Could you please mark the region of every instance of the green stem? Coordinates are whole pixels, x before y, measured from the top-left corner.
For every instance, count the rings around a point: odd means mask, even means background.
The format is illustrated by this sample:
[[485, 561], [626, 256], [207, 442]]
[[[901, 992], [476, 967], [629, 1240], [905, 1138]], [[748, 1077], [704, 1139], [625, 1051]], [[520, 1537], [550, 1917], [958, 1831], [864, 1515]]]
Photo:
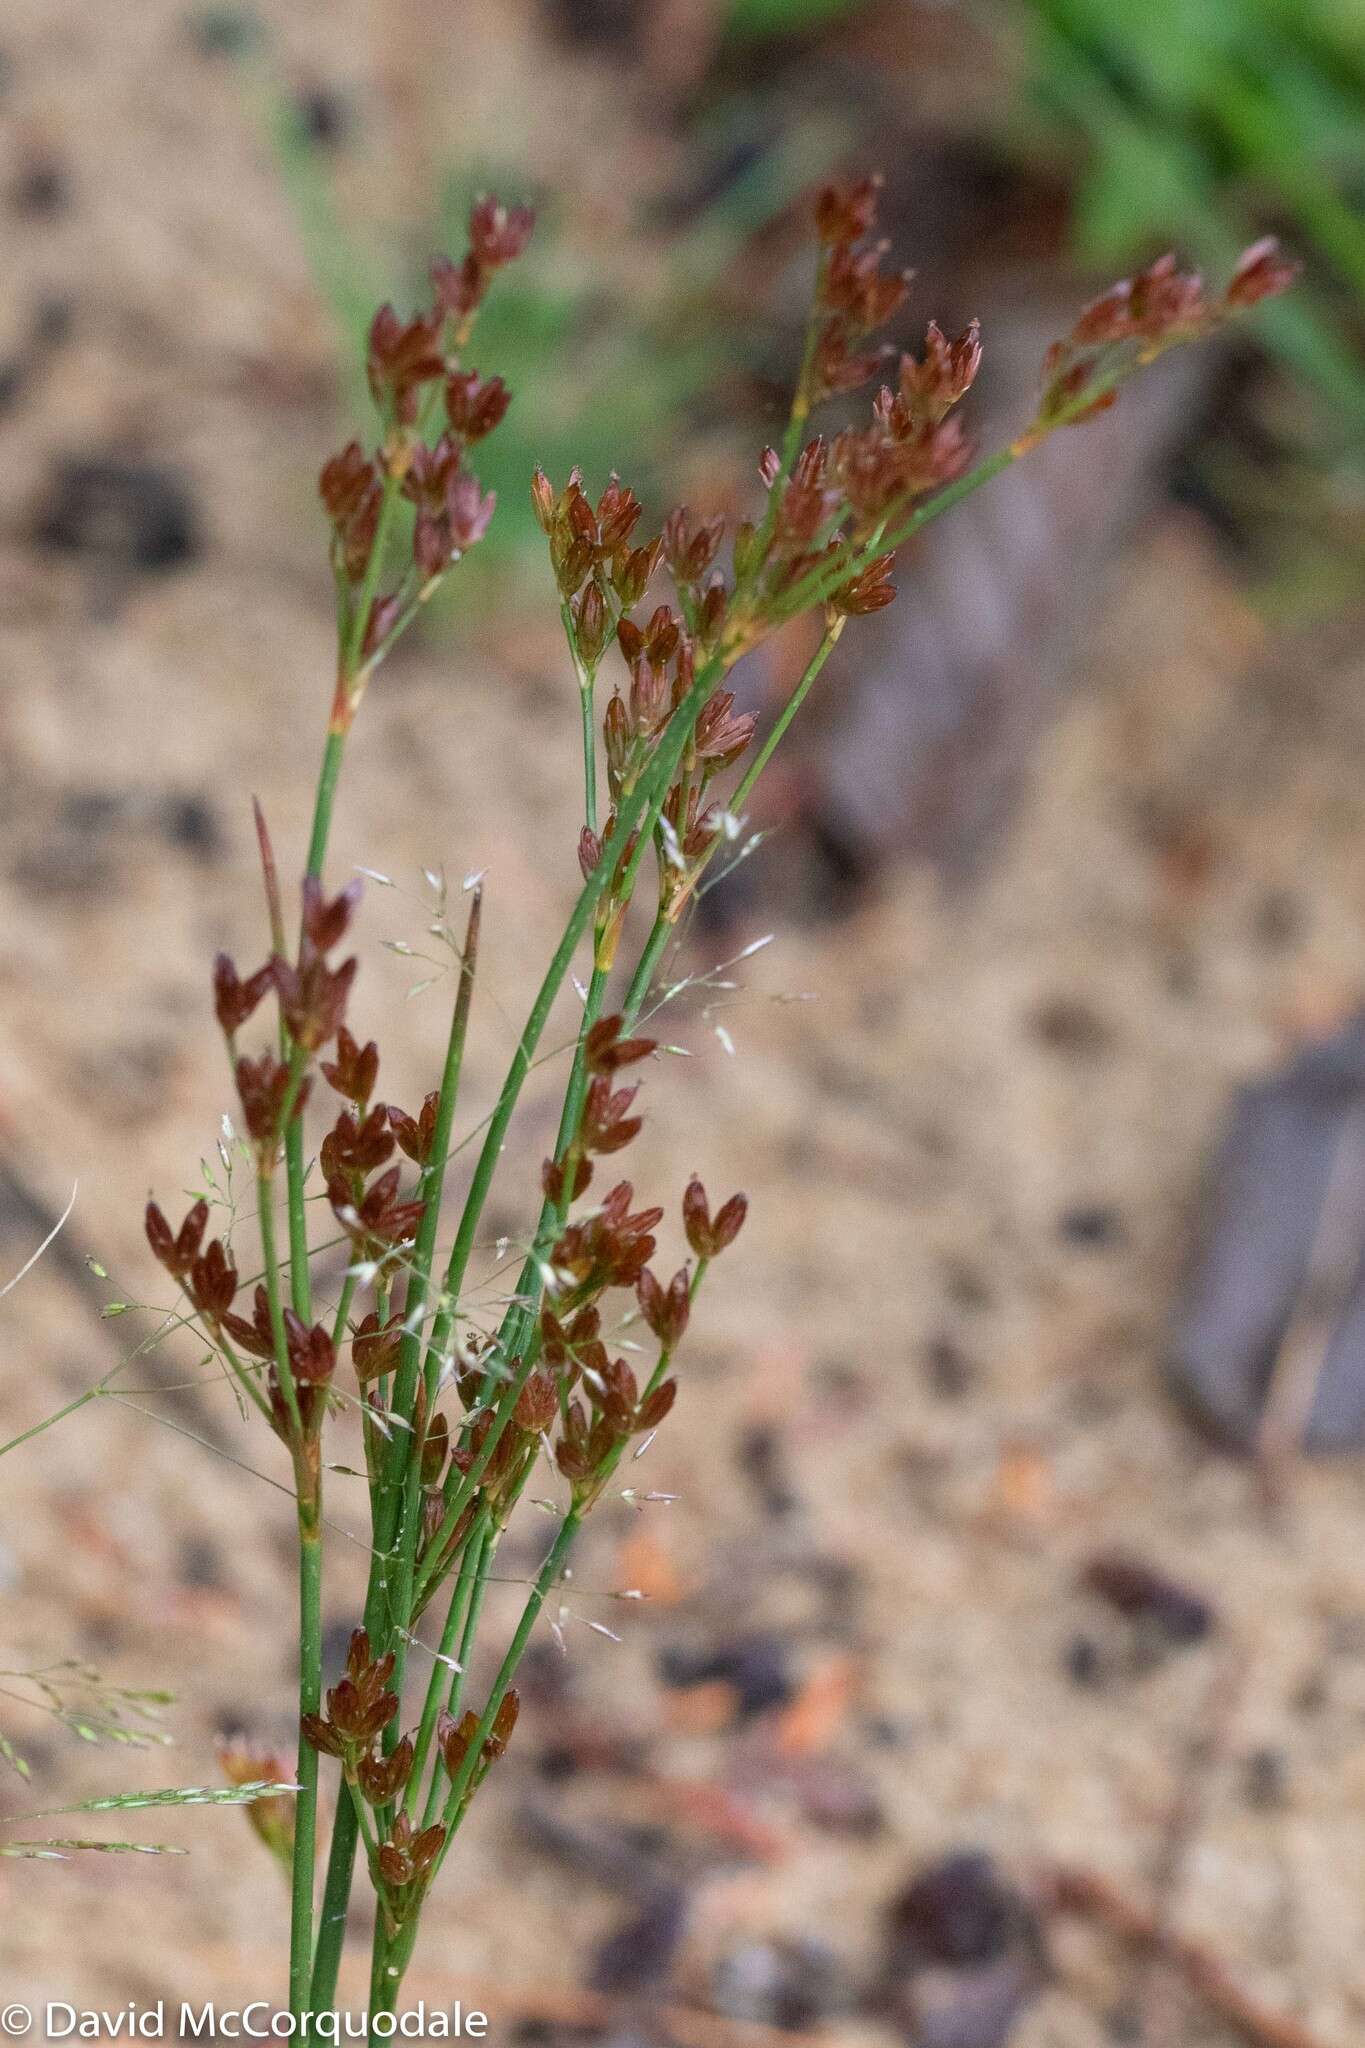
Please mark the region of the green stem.
[[[303, 1735], [301, 1719], [298, 1743], [296, 1810], [291, 1889], [290, 2008], [296, 2018], [308, 2010], [313, 1966], [313, 1934], [312, 1919], [319, 1765], [320, 1757]], [[320, 1521], [299, 1505], [300, 1716], [317, 1713], [320, 1704], [322, 1543]]]
[[283, 1305], [276, 1239], [273, 1175], [262, 1173], [257, 1178], [258, 1215], [270, 1322], [277, 1372], [286, 1406], [296, 1437], [302, 1434], [301, 1418], [283, 1321]]
[[572, 611], [568, 601], [561, 602], [561, 617], [579, 688], [581, 707], [586, 823], [595, 836], [597, 828], [596, 750], [594, 728], [594, 702], [595, 670], [589, 670], [581, 656]]
[[309, 2005], [315, 2012], [333, 2007], [348, 1914], [358, 1829], [357, 1815], [351, 1799], [341, 1798], [336, 1811], [318, 1927]]
[[334, 1349], [339, 1349], [346, 1335], [349, 1315], [358, 1283], [354, 1273], [348, 1271], [344, 1280], [333, 1324], [332, 1340]]
[[463, 1626], [485, 1539], [486, 1520], [483, 1516], [471, 1532], [452, 1593], [438, 1649], [433, 1662], [415, 1744], [404, 1804], [410, 1818], [415, 1815], [423, 1777], [443, 1697], [447, 1691], [453, 1662], [459, 1662], [455, 1646], [463, 1632]]
[[480, 1763], [482, 1748], [514, 1676], [545, 1601], [558, 1580], [581, 1523], [581, 1510], [572, 1507], [565, 1515], [554, 1542], [536, 1578], [464, 1760], [451, 1784], [443, 1815], [449, 1832], [441, 1856], [442, 1862], [460, 1822], [462, 1805], [474, 1774]]
[[[498, 1546], [498, 1531], [491, 1527], [483, 1544], [458, 1653], [458, 1669], [453, 1673], [446, 1703], [446, 1712], [453, 1719], [458, 1719], [466, 1679], [481, 1616], [483, 1604]], [[433, 1768], [423, 1820], [423, 1828], [432, 1825], [441, 1809], [441, 1771]]]
[[660, 912], [655, 919], [622, 1005], [623, 1029], [629, 1031], [633, 1029], [642, 1009], [654, 977], [674, 929], [673, 922]]
[[448, 1263], [444, 1287], [448, 1305], [433, 1325], [432, 1345], [440, 1353], [447, 1341], [485, 1203], [519, 1096], [552, 1008], [579, 945], [628, 842], [649, 811], [649, 829], [664, 800], [703, 703], [725, 670], [724, 657], [717, 653], [700, 667], [692, 686], [671, 719], [655, 755], [630, 793], [624, 796], [594, 872], [584, 884], [531, 1009], [486, 1131]]
[[[416, 1236], [404, 1306], [404, 1329], [393, 1395], [393, 1414], [412, 1420], [425, 1349], [423, 1324], [440, 1218], [441, 1202], [476, 972], [481, 913], [482, 891], [476, 888], [472, 898], [428, 1161], [419, 1184], [423, 1209]], [[401, 1695], [417, 1542], [420, 1538], [420, 1447], [398, 1432], [387, 1455], [374, 1532], [375, 1548], [380, 1560], [386, 1560], [397, 1538], [397, 1570], [391, 1607], [394, 1629], [390, 1644], [396, 1656], [394, 1687]], [[439, 1382], [440, 1349], [429, 1355], [425, 1374], [429, 1408]]]
[[346, 740], [346, 731], [334, 725], [327, 732], [316, 792], [306, 870], [310, 878], [321, 879], [332, 821]]
[[730, 799], [730, 807], [737, 811], [743, 806], [804, 702], [840, 637], [845, 621], [841, 614], [828, 625], [817, 650]]
[[594, 715], [594, 698], [591, 683], [580, 686], [580, 697], [583, 739], [585, 798], [585, 815], [588, 828], [595, 836], [597, 829], [597, 805]]

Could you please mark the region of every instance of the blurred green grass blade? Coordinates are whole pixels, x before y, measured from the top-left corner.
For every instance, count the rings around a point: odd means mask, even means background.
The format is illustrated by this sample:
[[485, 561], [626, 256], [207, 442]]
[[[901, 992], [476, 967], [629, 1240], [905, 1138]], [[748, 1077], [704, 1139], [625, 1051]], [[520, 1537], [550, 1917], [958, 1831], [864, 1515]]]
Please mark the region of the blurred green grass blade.
[[229, 1786], [165, 1788], [152, 1791], [107, 1795], [23, 1816], [32, 1819], [70, 1813], [93, 1813], [167, 1807], [239, 1805], [295, 1791], [297, 1787], [291, 1783], [262, 1780]]
[[30, 1860], [65, 1860], [72, 1852], [90, 1852], [102, 1854], [132, 1854], [185, 1856], [189, 1853], [186, 1849], [165, 1844], [73, 1838], [52, 1838], [40, 1841], [17, 1841], [0, 1845], [0, 1857]]

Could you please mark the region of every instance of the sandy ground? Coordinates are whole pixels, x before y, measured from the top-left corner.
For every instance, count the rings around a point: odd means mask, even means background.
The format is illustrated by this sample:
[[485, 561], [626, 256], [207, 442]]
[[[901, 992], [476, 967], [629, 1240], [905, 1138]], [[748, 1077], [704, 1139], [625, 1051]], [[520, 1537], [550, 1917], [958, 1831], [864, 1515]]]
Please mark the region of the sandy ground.
[[[475, 1995], [501, 2020], [577, 1984], [624, 1903], [527, 1839], [525, 1810], [634, 1831], [690, 1888], [677, 1994], [706, 2004], [716, 1959], [749, 1942], [819, 1936], [855, 1984], [875, 1965], [885, 1904], [915, 1865], [950, 1846], [986, 1846], [1019, 1879], [1050, 1857], [1084, 1862], [1143, 1893], [1191, 1743], [1235, 1668], [1177, 1914], [1256, 1992], [1345, 2048], [1365, 2023], [1365, 1527], [1358, 1466], [1301, 1471], [1273, 1517], [1248, 1472], [1203, 1448], [1165, 1400], [1159, 1366], [1206, 1149], [1234, 1084], [1345, 1013], [1365, 980], [1360, 834], [1365, 678], [1349, 632], [1268, 641], [1198, 526], [1169, 513], [1147, 526], [1099, 599], [1067, 712], [1038, 750], [1024, 808], [987, 878], [963, 897], [904, 871], [840, 928], [783, 929], [721, 1006], [683, 997], [668, 1030], [692, 1054], [653, 1073], [636, 1180], [676, 1191], [690, 1170], [751, 1194], [752, 1224], [707, 1288], [678, 1413], [640, 1470], [675, 1506], [603, 1509], [567, 1599], [567, 1691], [544, 1677], [431, 1914], [426, 1995]], [[43, 290], [75, 295], [72, 336], [4, 424], [0, 1109], [7, 1158], [57, 1208], [80, 1182], [67, 1244], [106, 1266], [111, 1299], [156, 1300], [140, 1205], [192, 1184], [226, 1101], [205, 995], [208, 956], [261, 944], [247, 792], [297, 858], [328, 685], [329, 607], [310, 474], [332, 431], [325, 333], [281, 202], [224, 75], [179, 53], [175, 9], [145, 3], [113, 25], [20, 0], [7, 29], [32, 137], [60, 141], [75, 199], [59, 220], [6, 223], [9, 323]], [[289, 1746], [290, 1517], [273, 1448], [243, 1431], [222, 1391], [166, 1392], [198, 1364], [192, 1349], [126, 1370], [102, 1400], [6, 1460], [0, 1521], [6, 1665], [88, 1656], [110, 1679], [174, 1687], [173, 1751], [128, 1753], [75, 1745], [17, 1710], [0, 1718], [35, 1766], [14, 1810], [135, 1784], [214, 1782], [213, 1736], [228, 1725]], [[422, 938], [424, 866], [488, 871], [485, 946], [466, 1111], [482, 1111], [573, 883], [575, 705], [551, 636], [523, 623], [494, 652], [433, 640], [396, 661], [364, 709], [337, 818], [336, 856], [394, 876], [364, 907], [358, 1019], [386, 1041], [386, 1091], [419, 1098], [440, 1056], [446, 989], [407, 999], [414, 966], [379, 943]], [[93, 2002], [272, 1995], [281, 1978], [282, 1896], [237, 1815], [137, 1816], [190, 1858], [3, 1865], [3, 1991]], [[184, 468], [208, 528], [203, 559], [165, 579], [125, 578], [32, 548], [31, 508], [55, 452], [125, 447]], [[99, 1322], [78, 1273], [49, 1258], [3, 1304], [0, 1432], [28, 1427], [108, 1370], [125, 1325]], [[1210, 1641], [1148, 1660], [1076, 1580], [1086, 1558], [1119, 1541], [1216, 1604]], [[815, 1732], [770, 1714], [739, 1722], [732, 1693], [664, 1685], [659, 1655], [758, 1633], [782, 1638]], [[1112, 1947], [1067, 1928], [1054, 1941], [1055, 1981], [1010, 2037], [1021, 2048], [1098, 2044], [1122, 1979]], [[491, 1237], [524, 1227], [554, 1105], [552, 1070], [530, 1092]], [[543, 1753], [592, 1727], [634, 1765], [547, 1778]], [[344, 1632], [361, 1584], [361, 1553], [338, 1536], [328, 1619]], [[844, 2011], [824, 2024], [836, 2041], [894, 2040], [881, 2021]], [[509, 1579], [535, 1568], [535, 1515], [504, 1553]], [[774, 1514], [754, 1476], [766, 1455], [790, 1504]], [[295, 9], [290, 32], [318, 50], [323, 9]], [[34, 1241], [22, 1217], [4, 1235], [7, 1272]], [[353, 1481], [335, 1481], [337, 1522], [356, 1527]], [[641, 1582], [657, 1596], [641, 1608], [608, 1597]], [[1188, 2015], [1175, 2041], [1218, 2041]], [[1099, 1677], [1078, 1683], [1079, 1636]]]

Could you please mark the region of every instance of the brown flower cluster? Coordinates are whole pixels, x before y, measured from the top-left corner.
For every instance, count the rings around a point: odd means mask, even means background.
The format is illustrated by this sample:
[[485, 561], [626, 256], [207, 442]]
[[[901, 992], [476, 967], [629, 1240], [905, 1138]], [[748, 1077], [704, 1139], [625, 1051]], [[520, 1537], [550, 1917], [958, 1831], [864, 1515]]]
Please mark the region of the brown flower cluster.
[[[333, 724], [343, 729], [355, 711], [366, 674], [388, 649], [447, 570], [485, 536], [496, 502], [466, 465], [467, 450], [494, 430], [504, 417], [512, 396], [500, 376], [485, 377], [459, 359], [494, 274], [523, 252], [533, 228], [533, 214], [490, 197], [476, 202], [469, 218], [469, 249], [459, 264], [442, 257], [431, 266], [432, 304], [405, 321], [387, 304], [377, 312], [368, 335], [367, 378], [383, 431], [381, 446], [371, 455], [355, 439], [325, 464], [318, 488], [332, 527], [332, 560], [343, 610], [343, 663]], [[412, 507], [410, 559], [392, 588], [382, 591], [383, 553], [394, 498], [400, 496]]]
[[1116, 394], [1112, 382], [1097, 390], [1092, 402], [1084, 403], [1084, 394], [1116, 360], [1116, 352], [1135, 349], [1141, 361], [1150, 361], [1169, 348], [1200, 338], [1234, 314], [1289, 289], [1298, 267], [1283, 257], [1274, 238], [1267, 237], [1245, 250], [1222, 296], [1209, 298], [1200, 274], [1180, 269], [1173, 254], [1166, 253], [1132, 278], [1120, 281], [1084, 308], [1068, 335], [1053, 345], [1044, 361], [1044, 392], [1038, 415], [1039, 427], [1078, 423], [1113, 404]]

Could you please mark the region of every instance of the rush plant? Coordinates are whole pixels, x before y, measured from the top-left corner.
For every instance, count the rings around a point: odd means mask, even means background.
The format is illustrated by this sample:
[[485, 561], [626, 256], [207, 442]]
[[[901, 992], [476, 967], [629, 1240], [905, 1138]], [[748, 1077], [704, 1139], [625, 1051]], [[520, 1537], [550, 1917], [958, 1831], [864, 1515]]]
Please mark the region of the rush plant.
[[[509, 391], [466, 359], [484, 294], [531, 237], [531, 214], [486, 198], [473, 207], [466, 257], [434, 265], [432, 303], [406, 321], [386, 305], [372, 322], [366, 367], [380, 431], [373, 449], [352, 441], [321, 472], [336, 590], [338, 668], [296, 912], [287, 912], [271, 842], [258, 812], [269, 929], [267, 957], [245, 973], [220, 956], [212, 985], [256, 1182], [259, 1283], [243, 1282], [230, 1224], [217, 1236], [206, 1199], [173, 1224], [151, 1203], [146, 1235], [195, 1324], [289, 1464], [298, 1528], [299, 1741], [292, 1803], [256, 1811], [256, 1823], [291, 1873], [290, 2002], [294, 2015], [332, 2007], [356, 1862], [374, 1896], [371, 2013], [394, 2010], [428, 1896], [478, 1790], [514, 1735], [517, 1667], [586, 1517], [675, 1404], [681, 1350], [710, 1262], [730, 1250], [746, 1217], [742, 1193], [717, 1201], [694, 1179], [680, 1197], [689, 1260], [667, 1277], [653, 1263], [664, 1210], [614, 1171], [641, 1126], [641, 1081], [657, 1048], [640, 1027], [671, 937], [848, 622], [892, 602], [895, 550], [1050, 434], [1105, 407], [1134, 369], [1285, 285], [1289, 272], [1268, 243], [1250, 250], [1217, 298], [1167, 258], [1095, 302], [1046, 359], [1037, 411], [1013, 442], [973, 467], [957, 411], [981, 359], [976, 326], [951, 341], [931, 323], [921, 355], [902, 355], [864, 420], [827, 440], [807, 429], [817, 406], [878, 376], [887, 352], [870, 338], [904, 303], [907, 279], [884, 271], [873, 179], [820, 194], [812, 312], [783, 446], [762, 453], [757, 510], [724, 547], [723, 523], [675, 510], [651, 533], [633, 490], [614, 476], [594, 501], [576, 471], [558, 489], [539, 471], [533, 480], [580, 708], [584, 802], [575, 896], [467, 1174], [448, 1241], [442, 1234], [467, 1029], [477, 991], [481, 888], [469, 887], [444, 1069], [415, 1111], [381, 1099], [379, 1047], [350, 1024], [357, 959], [339, 957], [361, 884], [330, 889], [325, 874], [337, 782], [355, 719], [390, 650], [487, 529], [494, 510], [470, 463], [508, 409]], [[554, 1150], [540, 1167], [539, 1214], [514, 1287], [490, 1319], [473, 1270], [481, 1223], [520, 1096], [560, 992], [582, 957], [586, 970]], [[371, 1527], [368, 1594], [342, 1673], [323, 1672], [324, 1477], [328, 1436], [347, 1407], [360, 1414]], [[467, 1682], [499, 1541], [546, 1458], [562, 1489], [557, 1528], [487, 1692], [471, 1702]], [[766, 734], [725, 687], [735, 663], [791, 621], [813, 613], [822, 631], [803, 677]], [[338, 1299], [324, 1303], [315, 1285], [317, 1187], [351, 1253]], [[638, 949], [627, 945], [627, 911], [647, 896], [649, 927]], [[275, 1775], [268, 1764], [235, 1756], [231, 1775], [252, 1784]], [[326, 1775], [332, 1838], [322, 1856], [319, 1789]], [[626, 1311], [645, 1341], [617, 1342]]]

